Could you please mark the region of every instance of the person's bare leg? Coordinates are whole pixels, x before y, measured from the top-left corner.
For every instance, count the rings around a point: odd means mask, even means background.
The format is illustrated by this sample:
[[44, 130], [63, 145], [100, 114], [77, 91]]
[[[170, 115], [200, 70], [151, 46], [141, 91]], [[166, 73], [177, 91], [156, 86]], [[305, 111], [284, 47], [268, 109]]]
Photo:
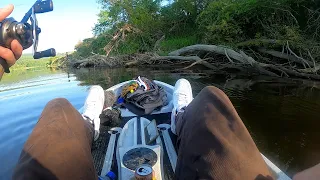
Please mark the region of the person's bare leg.
[[176, 171], [176, 179], [249, 179], [272, 179], [269, 171], [261, 155], [249, 133], [226, 94], [216, 87], [206, 87], [199, 93], [185, 109], [184, 112], [178, 114], [176, 120], [176, 132], [178, 136], [178, 157]]
[[97, 179], [97, 175], [95, 170], [91, 153], [91, 145], [94, 135], [94, 130], [92, 124], [84, 120], [80, 113], [65, 99], [60, 99], [51, 100], [46, 106], [39, 120], [26, 143], [20, 156], [19, 161], [14, 172], [13, 179]]

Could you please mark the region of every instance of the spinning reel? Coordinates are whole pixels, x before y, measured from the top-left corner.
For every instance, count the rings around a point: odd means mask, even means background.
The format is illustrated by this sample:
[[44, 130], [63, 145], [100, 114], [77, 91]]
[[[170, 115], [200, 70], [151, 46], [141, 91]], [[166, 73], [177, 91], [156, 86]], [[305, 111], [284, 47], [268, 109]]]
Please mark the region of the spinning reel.
[[[11, 43], [15, 38], [22, 46], [24, 50], [32, 46], [33, 46], [33, 59], [39, 59], [45, 57], [52, 57], [56, 55], [56, 51], [52, 48], [44, 51], [37, 51], [38, 44], [39, 40], [39, 34], [41, 33], [41, 29], [38, 25], [38, 22], [36, 18], [36, 14], [39, 14], [48, 12], [53, 11], [53, 4], [52, 0], [37, 0], [30, 10], [26, 13], [21, 22], [17, 22], [14, 18], [8, 18], [0, 22], [0, 46], [2, 46], [10, 49]], [[5, 73], [10, 73], [8, 64], [4, 59], [0, 58], [0, 65], [1, 63], [0, 69], [3, 68]], [[30, 20], [30, 23], [27, 21]], [[0, 79], [2, 75], [1, 73]]]

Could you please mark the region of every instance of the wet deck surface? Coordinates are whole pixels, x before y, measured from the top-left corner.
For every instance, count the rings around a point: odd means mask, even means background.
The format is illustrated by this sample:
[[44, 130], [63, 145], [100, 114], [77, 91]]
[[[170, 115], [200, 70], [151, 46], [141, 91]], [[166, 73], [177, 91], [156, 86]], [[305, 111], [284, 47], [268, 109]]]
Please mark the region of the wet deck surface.
[[101, 126], [100, 129], [100, 134], [98, 140], [93, 143], [92, 148], [92, 154], [95, 168], [99, 176], [101, 173], [101, 171], [103, 166], [104, 160], [106, 153], [110, 136], [110, 134], [108, 134], [108, 130], [111, 128], [107, 126]]

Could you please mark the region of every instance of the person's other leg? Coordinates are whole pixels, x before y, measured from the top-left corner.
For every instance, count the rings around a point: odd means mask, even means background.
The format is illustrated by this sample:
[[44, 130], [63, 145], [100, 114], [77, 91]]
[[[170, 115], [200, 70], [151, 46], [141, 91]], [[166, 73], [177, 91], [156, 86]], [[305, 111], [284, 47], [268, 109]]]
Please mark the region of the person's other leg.
[[271, 179], [271, 175], [254, 142], [249, 133], [226, 94], [216, 87], [205, 87], [186, 108], [184, 112], [178, 114], [176, 121], [176, 130], [178, 137], [178, 157], [176, 171], [175, 171], [177, 179], [265, 179]]
[[93, 163], [91, 152], [91, 145], [94, 135], [94, 130], [92, 124], [89, 122], [84, 120], [80, 113], [65, 99], [60, 98], [49, 102], [42, 113], [39, 120], [26, 143], [20, 156], [19, 161], [14, 172], [13, 179], [97, 179], [97, 175]]
[[[90, 88], [89, 92], [84, 104], [83, 114], [82, 115], [85, 120], [90, 122], [94, 127], [94, 140], [97, 140], [99, 136], [100, 130], [100, 117], [99, 117], [104, 107], [105, 101], [105, 93], [102, 87], [97, 85], [95, 85]], [[107, 105], [109, 103], [109, 99], [108, 98], [108, 102]]]

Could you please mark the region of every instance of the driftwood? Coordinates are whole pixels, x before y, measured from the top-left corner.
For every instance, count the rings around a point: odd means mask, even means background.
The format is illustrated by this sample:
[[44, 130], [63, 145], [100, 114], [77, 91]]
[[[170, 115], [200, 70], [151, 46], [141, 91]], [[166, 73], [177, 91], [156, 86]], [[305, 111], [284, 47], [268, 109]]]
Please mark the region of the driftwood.
[[185, 56], [187, 57], [181, 56], [157, 56], [159, 57], [154, 57], [150, 59], [150, 61], [154, 61], [169, 60], [173, 60], [188, 61], [197, 61], [201, 60], [201, 58], [197, 56]]
[[[219, 73], [225, 75], [229, 73], [238, 72], [247, 75], [258, 75], [260, 74], [273, 77], [300, 78], [307, 79], [320, 80], [320, 75], [316, 74], [320, 71], [320, 66], [312, 56], [310, 52], [308, 53], [309, 57], [308, 59], [302, 58], [291, 50], [288, 43], [286, 47], [288, 54], [271, 49], [271, 50], [259, 48], [256, 53], [252, 50], [248, 52], [244, 51], [236, 51], [230, 48], [224, 46], [208, 45], [199, 44], [185, 47], [172, 52], [167, 56], [160, 56], [155, 53], [150, 53], [126, 55], [111, 57], [96, 54], [86, 59], [75, 60], [69, 61], [69, 65], [77, 68], [86, 67], [106, 66], [111, 68], [115, 67], [152, 66], [166, 65], [179, 71], [188, 71], [192, 68], [201, 66], [204, 68], [198, 69], [201, 72], [207, 72], [204, 74], [210, 74]], [[253, 52], [255, 59], [248, 54]], [[174, 67], [179, 66], [178, 69]]]
[[133, 60], [135, 61], [132, 61], [125, 63], [125, 67], [135, 66], [135, 65], [139, 64], [139, 61], [137, 60]]
[[[303, 61], [295, 56], [290, 54], [283, 53], [278, 51], [272, 50], [267, 50], [263, 48], [260, 48], [258, 51], [262, 53], [268, 54], [278, 58], [285, 59], [296, 63], [303, 64]], [[310, 61], [306, 60], [305, 60], [310, 66], [314, 67], [314, 63]]]
[[[112, 68], [115, 67], [123, 66], [126, 58], [125, 56], [114, 58], [116, 57], [108, 57], [104, 55], [94, 55], [87, 58], [74, 60], [70, 60], [68, 65], [76, 68], [89, 67], [97, 67], [101, 66], [108, 67]], [[119, 59], [123, 58], [122, 59], [122, 60]]]
[[200, 64], [212, 70], [217, 70], [218, 68], [210, 63], [206, 62], [207, 61], [200, 59], [202, 60], [198, 60], [190, 65], [181, 69], [185, 70], [188, 69], [198, 64]]
[[244, 61], [242, 56], [234, 50], [221, 46], [212, 45], [208, 45], [198, 44], [199, 45], [194, 45], [185, 47], [175, 51], [169, 53], [169, 56], [179, 56], [196, 52], [196, 51], [200, 51], [211, 52], [223, 55], [227, 54], [232, 58], [240, 62], [242, 62]]
[[[320, 70], [320, 65], [317, 65], [313, 59], [312, 61], [306, 60], [298, 56], [290, 49], [288, 43], [287, 46], [288, 49], [291, 54], [287, 55], [273, 50], [259, 49], [260, 52], [268, 54], [281, 59], [286, 59], [304, 66], [305, 68], [301, 69], [296, 67], [280, 65], [276, 64], [268, 64], [257, 61], [253, 58], [248, 55], [243, 51], [237, 52], [229, 48], [223, 46], [209, 45], [204, 45], [200, 44], [198, 45], [194, 45], [182, 48], [172, 52], [168, 55], [174, 56], [178, 56], [190, 54], [200, 51], [210, 52], [215, 53], [221, 55], [225, 55], [229, 61], [229, 63], [234, 67], [244, 65], [246, 69], [250, 69], [255, 71], [261, 74], [276, 77], [298, 77], [303, 78], [320, 80], [320, 76], [316, 72]], [[193, 63], [191, 67], [197, 64], [201, 64], [202, 61], [198, 59], [197, 63]], [[237, 60], [236, 64], [233, 60]], [[219, 65], [224, 67], [227, 65]], [[190, 66], [185, 67], [190, 69]], [[306, 64], [308, 67], [310, 68], [306, 68]], [[242, 70], [244, 67], [241, 66]]]

